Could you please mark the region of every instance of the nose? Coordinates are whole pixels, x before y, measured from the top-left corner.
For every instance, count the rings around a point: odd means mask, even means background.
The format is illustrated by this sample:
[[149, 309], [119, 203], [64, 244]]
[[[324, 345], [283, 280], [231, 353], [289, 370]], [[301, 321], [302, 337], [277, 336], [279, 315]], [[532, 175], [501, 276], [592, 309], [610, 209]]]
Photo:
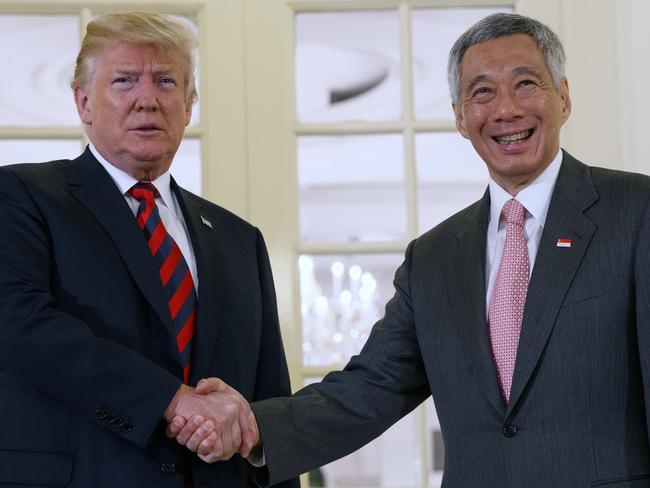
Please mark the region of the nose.
[[501, 91], [497, 96], [495, 102], [496, 104], [494, 114], [496, 121], [510, 121], [519, 118], [523, 116], [523, 111], [521, 106], [514, 93]]
[[156, 87], [152, 80], [141, 79], [134, 93], [135, 97], [135, 109], [138, 111], [157, 111], [160, 107], [159, 101], [157, 95]]

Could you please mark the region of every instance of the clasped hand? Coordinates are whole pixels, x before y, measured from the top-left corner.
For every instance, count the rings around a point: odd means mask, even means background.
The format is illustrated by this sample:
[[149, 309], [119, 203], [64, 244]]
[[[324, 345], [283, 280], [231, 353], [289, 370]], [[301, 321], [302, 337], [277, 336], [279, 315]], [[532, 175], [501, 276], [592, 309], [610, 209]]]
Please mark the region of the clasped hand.
[[196, 452], [199, 458], [208, 463], [229, 459], [237, 452], [243, 457], [248, 457], [251, 451], [259, 442], [259, 432], [254, 415], [247, 401], [235, 390], [218, 378], [201, 379], [195, 388], [182, 384], [163, 416], [168, 423], [167, 435], [191, 451]]

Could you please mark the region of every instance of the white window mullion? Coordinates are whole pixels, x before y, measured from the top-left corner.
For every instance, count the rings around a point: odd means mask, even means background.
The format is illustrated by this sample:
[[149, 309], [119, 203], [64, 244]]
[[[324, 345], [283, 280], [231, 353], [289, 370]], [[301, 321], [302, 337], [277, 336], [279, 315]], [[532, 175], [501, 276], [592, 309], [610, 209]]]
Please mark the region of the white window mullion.
[[416, 172], [413, 121], [414, 117], [413, 98], [411, 39], [411, 10], [409, 5], [405, 2], [399, 6], [400, 18], [400, 56], [402, 103], [402, 115], [404, 146], [404, 162], [407, 221], [407, 236], [409, 240], [416, 236], [418, 223], [417, 212], [417, 176]]

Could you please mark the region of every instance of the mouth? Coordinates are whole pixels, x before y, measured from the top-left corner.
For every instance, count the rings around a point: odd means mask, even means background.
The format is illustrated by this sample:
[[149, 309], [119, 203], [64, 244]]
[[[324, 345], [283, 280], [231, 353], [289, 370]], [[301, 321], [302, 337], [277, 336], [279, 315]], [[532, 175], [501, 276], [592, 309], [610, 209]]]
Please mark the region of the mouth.
[[534, 129], [529, 129], [524, 131], [513, 134], [501, 136], [493, 136], [492, 139], [496, 142], [501, 145], [506, 145], [517, 144], [522, 142], [530, 138], [534, 134]]
[[162, 129], [158, 126], [159, 125], [154, 124], [144, 124], [134, 128], [133, 130], [140, 131], [157, 131]]

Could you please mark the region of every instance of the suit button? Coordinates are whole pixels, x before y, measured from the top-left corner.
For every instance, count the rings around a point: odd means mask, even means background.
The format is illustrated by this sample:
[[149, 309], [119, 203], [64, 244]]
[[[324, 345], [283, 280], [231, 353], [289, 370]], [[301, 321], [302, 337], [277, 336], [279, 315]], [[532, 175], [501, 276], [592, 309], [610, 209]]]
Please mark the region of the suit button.
[[517, 427], [513, 425], [507, 424], [502, 428], [503, 435], [509, 438], [515, 437], [518, 431]]
[[110, 413], [103, 409], [96, 409], [94, 413], [94, 416], [99, 422], [106, 423], [111, 417]]
[[119, 428], [122, 432], [126, 433], [130, 433], [133, 429], [133, 428], [132, 424], [128, 421], [123, 421], [119, 424]]
[[171, 462], [172, 463], [162, 463], [160, 467], [161, 472], [165, 474], [173, 474], [176, 472], [176, 468], [175, 463]]

